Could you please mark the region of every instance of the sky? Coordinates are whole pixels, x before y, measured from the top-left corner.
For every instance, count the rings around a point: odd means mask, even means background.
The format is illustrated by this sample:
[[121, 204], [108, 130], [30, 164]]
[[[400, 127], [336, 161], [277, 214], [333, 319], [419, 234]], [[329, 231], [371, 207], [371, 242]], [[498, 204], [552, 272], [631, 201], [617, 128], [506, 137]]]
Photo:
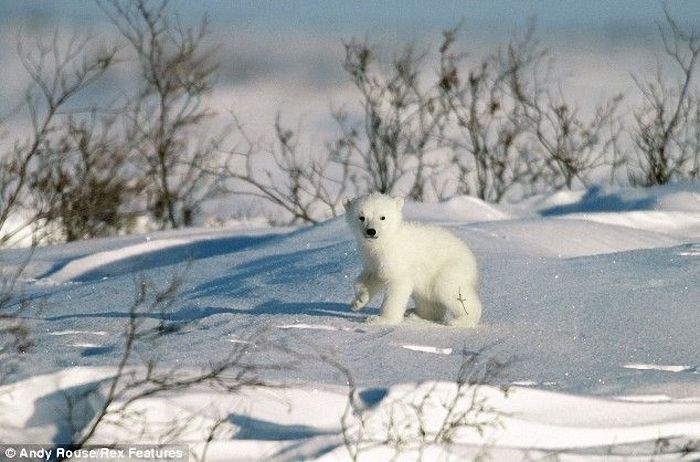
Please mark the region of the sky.
[[[172, 5], [182, 14], [183, 20], [188, 21], [207, 13], [214, 26], [258, 26], [261, 33], [281, 28], [300, 29], [326, 34], [383, 31], [389, 33], [420, 34], [449, 27], [463, 18], [466, 27], [480, 33], [497, 33], [510, 28], [528, 17], [535, 16], [543, 29], [567, 37], [597, 31], [610, 38], [645, 35], [654, 32], [656, 22], [662, 17], [663, 3], [655, 0], [577, 1], [563, 0], [526, 1], [514, 0], [478, 1], [472, 0], [443, 0], [427, 2], [416, 0], [395, 0], [378, 2], [373, 0], [303, 0], [279, 2], [246, 0], [240, 1], [211, 0], [196, 2], [173, 0]], [[66, 0], [59, 2], [48, 0], [35, 0], [31, 2], [0, 2], [0, 25], [40, 23], [47, 25], [72, 24], [78, 27], [90, 27], [101, 14], [95, 3], [88, 0]], [[681, 0], [668, 3], [669, 10], [683, 22], [697, 26], [700, 22], [700, 3], [689, 0]], [[594, 33], [590, 38], [601, 37]]]

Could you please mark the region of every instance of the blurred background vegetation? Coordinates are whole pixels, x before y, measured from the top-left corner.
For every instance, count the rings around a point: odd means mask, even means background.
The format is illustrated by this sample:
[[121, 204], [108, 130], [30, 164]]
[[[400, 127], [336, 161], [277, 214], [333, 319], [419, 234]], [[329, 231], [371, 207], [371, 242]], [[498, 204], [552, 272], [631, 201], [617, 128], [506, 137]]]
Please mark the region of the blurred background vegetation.
[[0, 88], [0, 242], [5, 245], [63, 241], [148, 230], [229, 223], [256, 218], [274, 224], [315, 222], [340, 213], [342, 198], [375, 189], [431, 202], [466, 193], [491, 202], [516, 201], [529, 195], [603, 184], [644, 186], [697, 179], [700, 146], [697, 69], [700, 5], [692, 1], [544, 2], [501, 1], [379, 2], [362, 1], [235, 2], [231, 1], [44, 1], [0, 3], [0, 68], [3, 84]]

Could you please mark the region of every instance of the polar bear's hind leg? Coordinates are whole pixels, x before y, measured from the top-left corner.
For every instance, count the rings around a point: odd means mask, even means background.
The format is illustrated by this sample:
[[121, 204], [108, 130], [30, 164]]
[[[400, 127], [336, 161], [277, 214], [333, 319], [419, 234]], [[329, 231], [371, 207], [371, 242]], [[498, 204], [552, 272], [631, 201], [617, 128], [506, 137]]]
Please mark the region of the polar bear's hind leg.
[[471, 277], [470, 268], [461, 265], [443, 270], [436, 282], [436, 287], [434, 293], [437, 300], [451, 316], [448, 324], [458, 326], [473, 327], [477, 325], [481, 317], [482, 307], [475, 285], [472, 281], [476, 277]]
[[435, 322], [443, 322], [445, 318], [446, 308], [443, 304], [420, 297], [414, 297], [416, 304], [416, 314], [423, 319]]
[[448, 311], [452, 314], [452, 318], [448, 321], [449, 325], [467, 327], [475, 327], [478, 323], [481, 317], [482, 306], [477, 293], [473, 289], [468, 287], [464, 289], [460, 287], [457, 291], [457, 295], [442, 302], [446, 305]]

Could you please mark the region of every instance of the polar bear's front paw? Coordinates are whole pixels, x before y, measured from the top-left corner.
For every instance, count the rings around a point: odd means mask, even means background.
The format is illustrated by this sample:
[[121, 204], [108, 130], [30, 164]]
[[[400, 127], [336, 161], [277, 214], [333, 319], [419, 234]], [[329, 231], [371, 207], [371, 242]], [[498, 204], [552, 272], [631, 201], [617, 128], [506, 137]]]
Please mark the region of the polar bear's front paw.
[[369, 302], [370, 298], [369, 291], [364, 287], [358, 287], [356, 290], [356, 295], [355, 299], [351, 303], [351, 307], [352, 311], [358, 311], [365, 307]]
[[368, 301], [363, 301], [359, 298], [355, 298], [351, 303], [351, 310], [355, 312], [360, 310], [366, 306], [367, 302]]
[[400, 323], [402, 319], [395, 319], [387, 317], [380, 315], [374, 315], [366, 318], [365, 323], [373, 325], [395, 325]]

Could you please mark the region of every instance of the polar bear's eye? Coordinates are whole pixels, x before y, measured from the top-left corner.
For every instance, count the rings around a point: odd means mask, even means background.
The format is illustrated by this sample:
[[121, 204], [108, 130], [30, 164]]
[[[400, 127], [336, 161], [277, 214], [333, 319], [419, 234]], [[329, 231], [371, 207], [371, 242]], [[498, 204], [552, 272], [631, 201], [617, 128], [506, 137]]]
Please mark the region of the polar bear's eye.
[[360, 216], [359, 219], [360, 221], [364, 221], [365, 219], [365, 217], [364, 216]]
[[381, 220], [385, 220], [385, 216], [381, 216], [380, 219]]

